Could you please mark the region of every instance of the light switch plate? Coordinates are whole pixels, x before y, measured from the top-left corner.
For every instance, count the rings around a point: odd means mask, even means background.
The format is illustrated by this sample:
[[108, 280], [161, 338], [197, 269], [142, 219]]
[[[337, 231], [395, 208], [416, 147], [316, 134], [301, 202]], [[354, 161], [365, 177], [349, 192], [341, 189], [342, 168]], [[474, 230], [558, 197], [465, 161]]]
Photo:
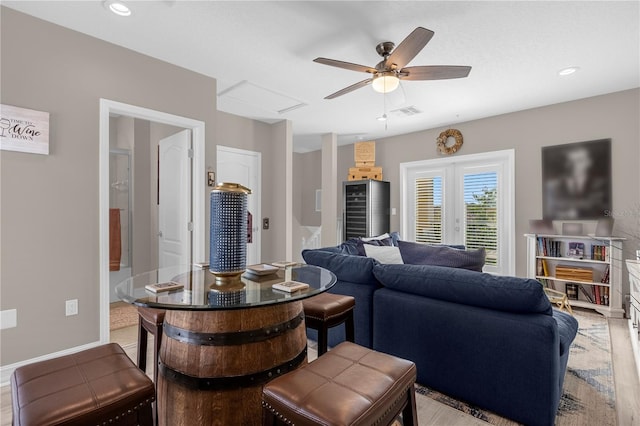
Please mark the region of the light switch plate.
[[17, 326], [17, 309], [10, 309], [8, 310], [4, 310], [0, 312], [0, 329], [4, 329], [13, 328]]
[[72, 300], [67, 300], [65, 303], [65, 310], [66, 316], [78, 315], [78, 302], [77, 298]]

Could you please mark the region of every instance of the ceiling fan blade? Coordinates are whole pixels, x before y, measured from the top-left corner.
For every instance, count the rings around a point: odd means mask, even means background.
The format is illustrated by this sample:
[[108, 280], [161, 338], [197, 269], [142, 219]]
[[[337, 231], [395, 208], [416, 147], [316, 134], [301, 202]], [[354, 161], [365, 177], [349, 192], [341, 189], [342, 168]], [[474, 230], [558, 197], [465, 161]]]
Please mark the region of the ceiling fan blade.
[[331, 59], [319, 57], [313, 60], [315, 62], [327, 65], [336, 67], [355, 71], [359, 72], [376, 73], [376, 69], [371, 67], [352, 63]]
[[324, 99], [333, 99], [353, 91], [360, 88], [368, 85], [372, 82], [373, 78], [368, 78], [370, 79], [366, 79], [354, 84], [342, 89], [330, 95], [325, 97]]
[[399, 78], [403, 80], [433, 80], [448, 79], [463, 78], [468, 76], [471, 70], [471, 66], [417, 66], [404, 68], [399, 72]]
[[397, 69], [401, 69], [406, 65], [423, 49], [433, 36], [434, 32], [419, 26], [411, 33], [396, 47], [385, 61], [385, 64], [389, 69], [393, 63]]

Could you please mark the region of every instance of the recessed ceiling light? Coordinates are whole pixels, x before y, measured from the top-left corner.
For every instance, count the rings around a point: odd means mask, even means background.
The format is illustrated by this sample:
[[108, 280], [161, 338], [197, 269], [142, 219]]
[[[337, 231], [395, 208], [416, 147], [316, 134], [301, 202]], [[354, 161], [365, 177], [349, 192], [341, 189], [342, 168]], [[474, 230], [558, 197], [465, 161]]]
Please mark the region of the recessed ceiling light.
[[573, 74], [579, 70], [579, 67], [578, 67], [572, 66], [574, 67], [568, 67], [561, 70], [558, 73], [559, 76], [565, 76]]
[[131, 11], [129, 7], [121, 1], [111, 0], [106, 0], [104, 3], [105, 7], [112, 12], [120, 16], [131, 16]]

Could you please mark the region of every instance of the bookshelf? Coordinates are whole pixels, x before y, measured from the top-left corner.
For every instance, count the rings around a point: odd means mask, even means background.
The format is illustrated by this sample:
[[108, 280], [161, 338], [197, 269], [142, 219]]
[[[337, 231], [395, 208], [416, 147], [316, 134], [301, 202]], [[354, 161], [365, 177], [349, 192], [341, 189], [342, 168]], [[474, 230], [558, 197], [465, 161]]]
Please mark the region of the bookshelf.
[[549, 288], [566, 293], [572, 306], [592, 309], [607, 317], [623, 318], [621, 287], [622, 281], [622, 244], [625, 239], [617, 237], [597, 237], [592, 235], [580, 236], [533, 234], [525, 234], [527, 241], [527, 277], [539, 280]]

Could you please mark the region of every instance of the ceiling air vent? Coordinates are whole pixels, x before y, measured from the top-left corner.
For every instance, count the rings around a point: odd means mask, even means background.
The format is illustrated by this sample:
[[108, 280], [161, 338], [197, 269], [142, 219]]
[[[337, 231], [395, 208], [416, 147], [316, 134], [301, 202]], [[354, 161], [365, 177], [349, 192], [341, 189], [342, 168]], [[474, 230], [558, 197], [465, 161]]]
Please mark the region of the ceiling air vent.
[[409, 106], [390, 111], [390, 113], [395, 115], [398, 116], [411, 116], [422, 113], [423, 112], [416, 107], [414, 106]]

